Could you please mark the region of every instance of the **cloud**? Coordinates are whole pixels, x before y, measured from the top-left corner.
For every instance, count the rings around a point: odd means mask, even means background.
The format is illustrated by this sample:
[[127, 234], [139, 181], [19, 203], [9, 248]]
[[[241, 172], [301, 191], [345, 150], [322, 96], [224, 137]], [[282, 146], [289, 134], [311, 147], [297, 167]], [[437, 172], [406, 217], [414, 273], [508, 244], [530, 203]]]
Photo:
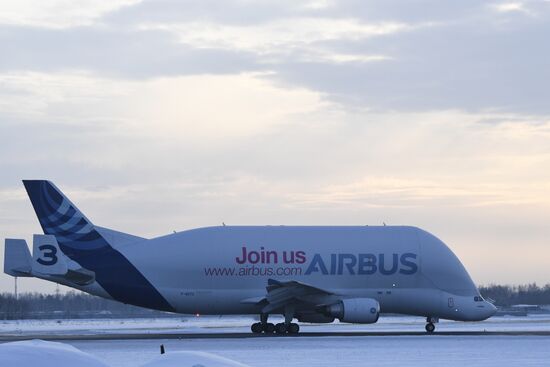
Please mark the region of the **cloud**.
[[519, 2], [505, 2], [507, 3], [503, 3], [493, 4], [494, 8], [497, 12], [502, 13], [517, 12], [527, 14], [532, 14], [525, 6], [523, 3]]
[[286, 18], [295, 14], [315, 11], [315, 7], [308, 6], [315, 2], [299, 2], [284, 0], [279, 1], [271, 0], [256, 2], [237, 0], [229, 0], [222, 3], [214, 0], [207, 0], [198, 2], [190, 0], [156, 0], [154, 1], [142, 1], [136, 4], [118, 9], [105, 16], [102, 21], [112, 24], [134, 25], [144, 23], [178, 23], [194, 21], [209, 21], [228, 24], [256, 24], [279, 18]]
[[[6, 56], [0, 60], [0, 70], [6, 72], [27, 70], [53, 72], [80, 70], [103, 76], [131, 79], [187, 75], [268, 72], [271, 81], [314, 90], [334, 102], [380, 110], [418, 111], [457, 109], [474, 112], [494, 111], [549, 114], [547, 82], [550, 78], [546, 62], [550, 54], [541, 46], [549, 29], [547, 18], [550, 9], [542, 3], [517, 3], [537, 16], [513, 18], [475, 1], [453, 5], [419, 1], [402, 4], [390, 3], [377, 7], [368, 2], [347, 1], [310, 7], [283, 2], [266, 2], [258, 5], [237, 1], [212, 8], [212, 4], [166, 1], [157, 3], [147, 1], [117, 8], [89, 26], [64, 29], [47, 29], [25, 26], [3, 26], [0, 30], [0, 42]], [[498, 4], [506, 9], [511, 6]]]
[[159, 29], [177, 34], [182, 42], [197, 47], [240, 49], [262, 55], [277, 54], [282, 49], [306, 47], [314, 42], [330, 40], [356, 40], [367, 39], [406, 31], [411, 27], [406, 24], [394, 22], [363, 23], [354, 19], [317, 18], [295, 18], [273, 21], [252, 26], [234, 25], [221, 25], [205, 22], [191, 22], [179, 24], [166, 24], [144, 23], [139, 27], [145, 29]]
[[160, 31], [126, 31], [89, 27], [83, 27], [59, 30], [43, 29], [33, 27], [3, 26], [0, 30], [0, 41], [4, 54], [0, 62], [0, 71], [44, 71], [55, 72], [73, 70], [81, 70], [114, 77], [139, 78], [174, 75], [234, 73], [258, 69], [255, 62], [247, 53], [214, 49], [189, 47], [178, 42], [175, 35]]
[[228, 0], [221, 4], [214, 0], [197, 2], [190, 0], [146, 0], [136, 4], [120, 8], [104, 17], [104, 22], [112, 24], [134, 24], [152, 23], [175, 24], [187, 23], [191, 21], [208, 22], [224, 25], [247, 26], [258, 26], [265, 23], [304, 18], [361, 19], [370, 22], [390, 21], [405, 22], [421, 22], [430, 21], [435, 18], [454, 19], [469, 15], [474, 14], [485, 7], [484, 2], [476, 0], [466, 0], [459, 3], [443, 3], [431, 0], [414, 0], [405, 2], [393, 1], [381, 2], [358, 0], [324, 1], [303, 1], [299, 2], [288, 0], [267, 0], [259, 2], [236, 0]]
[[94, 23], [104, 15], [114, 11], [118, 8], [136, 3], [140, 0], [113, 0], [106, 2], [87, 0], [81, 0], [77, 2], [58, 0], [41, 1], [33, 0], [20, 0], [16, 1], [5, 1], [0, 4], [0, 24], [22, 25], [33, 26], [48, 28], [69, 28], [77, 26], [89, 25]]
[[[233, 224], [360, 224], [401, 223], [421, 226], [443, 237], [482, 281], [539, 281], [549, 274], [543, 266], [532, 270], [530, 264], [540, 264], [540, 248], [547, 244], [550, 204], [546, 198], [550, 180], [550, 129], [548, 52], [545, 47], [548, 30], [548, 2], [520, 2], [522, 11], [501, 3], [414, 1], [401, 2], [335, 1], [198, 2], [165, 0], [107, 4], [85, 3], [80, 10], [71, 5], [56, 12], [37, 5], [15, 14], [0, 5], [0, 137], [0, 230], [3, 236], [20, 237], [41, 231], [19, 181], [24, 178], [52, 178], [96, 223], [144, 236], [154, 236], [176, 230], [225, 222]], [[500, 272], [500, 263], [513, 260], [518, 243], [535, 252], [518, 277]], [[487, 254], [482, 263], [478, 258], [479, 252]], [[6, 276], [0, 280], [7, 288]]]
[[502, 206], [529, 205], [550, 205], [550, 201], [543, 196], [550, 188], [550, 182], [531, 184], [527, 183], [515, 184], [485, 181], [481, 183], [459, 182], [442, 177], [437, 180], [423, 180], [414, 178], [384, 177], [369, 176], [364, 179], [339, 185], [330, 184], [316, 192], [303, 193], [292, 198], [292, 206], [310, 208], [359, 207], [367, 209], [395, 209], [420, 208], [430, 205], [458, 208], [473, 208]]
[[484, 25], [475, 21], [457, 25], [440, 25], [370, 40], [325, 42], [319, 45], [336, 53], [385, 55], [386, 59], [382, 62], [337, 64], [316, 61], [304, 62], [289, 61], [281, 63], [276, 76], [290, 84], [298, 84], [323, 92], [336, 101], [385, 110], [417, 111], [428, 110], [461, 109], [468, 111], [481, 111], [494, 110], [546, 114], [550, 112], [547, 101], [550, 97], [547, 85], [550, 75], [544, 64], [550, 55], [544, 48], [539, 47], [549, 30], [547, 22], [535, 22], [521, 27], [513, 26], [495, 29], [490, 25]]

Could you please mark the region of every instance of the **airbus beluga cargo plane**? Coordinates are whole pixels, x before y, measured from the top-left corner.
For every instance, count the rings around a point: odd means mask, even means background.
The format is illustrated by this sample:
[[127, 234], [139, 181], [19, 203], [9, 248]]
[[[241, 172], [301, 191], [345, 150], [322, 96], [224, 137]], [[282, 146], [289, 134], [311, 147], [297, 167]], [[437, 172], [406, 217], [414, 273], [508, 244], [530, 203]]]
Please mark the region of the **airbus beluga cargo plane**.
[[[6, 239], [4, 271], [9, 275], [35, 277], [63, 284], [91, 294], [142, 307], [185, 314], [258, 314], [261, 321], [251, 325], [252, 333], [296, 334], [300, 327], [294, 320], [304, 323], [330, 323], [336, 319], [350, 323], [376, 323], [381, 313], [396, 313], [426, 317], [426, 331], [432, 333], [439, 318], [466, 321], [483, 320], [493, 315], [497, 308], [482, 298], [461, 262], [443, 242], [423, 229], [405, 226], [229, 226], [198, 228], [151, 239], [142, 238], [94, 225], [52, 182], [41, 180], [24, 180], [24, 184], [45, 235], [34, 235], [32, 257], [24, 239]], [[268, 322], [268, 316], [274, 314], [284, 315], [284, 322], [275, 324]]]

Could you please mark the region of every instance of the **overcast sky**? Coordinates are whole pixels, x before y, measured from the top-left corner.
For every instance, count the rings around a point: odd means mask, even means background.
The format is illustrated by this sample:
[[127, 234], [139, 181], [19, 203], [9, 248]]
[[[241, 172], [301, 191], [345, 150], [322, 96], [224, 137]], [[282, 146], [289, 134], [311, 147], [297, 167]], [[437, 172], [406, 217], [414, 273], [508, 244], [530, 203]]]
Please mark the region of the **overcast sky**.
[[[26, 178], [51, 179], [94, 223], [141, 236], [152, 237], [193, 227], [226, 224], [404, 224], [422, 227], [440, 237], [460, 257], [477, 284], [550, 282], [550, 1], [541, 1], [333, 1], [155, 0], [67, 1], [16, 0], [0, 2], [0, 237], [31, 238], [41, 230], [20, 180]], [[56, 285], [38, 280], [21, 280], [22, 291], [53, 291]], [[13, 279], [1, 274], [0, 291], [12, 291]]]

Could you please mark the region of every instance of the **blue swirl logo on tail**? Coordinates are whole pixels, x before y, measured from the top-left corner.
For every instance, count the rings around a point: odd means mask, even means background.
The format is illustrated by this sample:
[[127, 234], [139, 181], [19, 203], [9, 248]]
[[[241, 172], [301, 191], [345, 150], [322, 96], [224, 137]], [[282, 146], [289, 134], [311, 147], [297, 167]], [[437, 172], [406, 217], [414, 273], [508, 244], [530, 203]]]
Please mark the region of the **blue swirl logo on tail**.
[[71, 255], [78, 256], [78, 252], [86, 250], [95, 250], [108, 247], [108, 244], [94, 228], [93, 224], [63, 195], [48, 181], [24, 181], [25, 186], [45, 234], [54, 235], [65, 253], [69, 256]]
[[174, 311], [174, 309], [158, 291], [124, 255], [112, 247], [104, 237], [96, 230], [94, 226], [67, 197], [50, 182], [43, 180], [23, 180], [24, 185], [45, 234], [54, 235], [58, 242], [63, 253], [87, 269], [95, 272], [96, 280], [102, 288], [110, 294], [113, 299], [123, 302], [144, 307], [168, 311]]

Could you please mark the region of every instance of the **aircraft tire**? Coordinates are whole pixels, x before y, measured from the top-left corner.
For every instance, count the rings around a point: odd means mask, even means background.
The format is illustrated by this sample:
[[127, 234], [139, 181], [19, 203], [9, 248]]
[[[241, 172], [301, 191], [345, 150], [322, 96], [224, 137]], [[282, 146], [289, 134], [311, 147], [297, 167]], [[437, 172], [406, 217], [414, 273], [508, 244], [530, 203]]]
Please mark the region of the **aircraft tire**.
[[288, 332], [290, 334], [298, 334], [300, 329], [299, 325], [296, 323], [292, 323], [289, 325]]
[[253, 323], [251, 326], [251, 331], [255, 334], [257, 334], [262, 333], [263, 329], [262, 324], [258, 322], [257, 323]]
[[263, 325], [263, 329], [264, 333], [269, 334], [273, 334], [275, 331], [275, 325], [272, 323], [265, 323], [267, 324]]
[[285, 324], [283, 323], [279, 323], [275, 325], [275, 332], [278, 334], [286, 334], [287, 332], [287, 328]]
[[432, 323], [427, 323], [425, 327], [426, 331], [426, 332], [431, 333], [433, 333], [435, 329], [435, 325]]

